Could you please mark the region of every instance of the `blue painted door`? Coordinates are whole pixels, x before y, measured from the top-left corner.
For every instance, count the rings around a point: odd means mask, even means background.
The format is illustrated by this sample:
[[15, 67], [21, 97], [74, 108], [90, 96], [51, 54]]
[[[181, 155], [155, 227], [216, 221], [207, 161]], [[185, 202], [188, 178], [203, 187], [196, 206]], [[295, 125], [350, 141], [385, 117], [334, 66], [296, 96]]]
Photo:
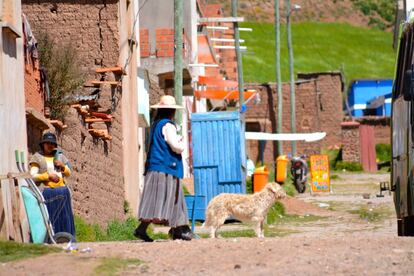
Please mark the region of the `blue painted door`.
[[239, 112], [211, 112], [207, 113], [195, 113], [191, 115], [193, 164], [194, 184], [195, 195], [198, 195], [201, 201], [195, 204], [191, 204], [191, 197], [187, 198], [189, 214], [192, 214], [192, 206], [196, 206], [194, 213], [195, 218], [199, 220], [204, 220], [205, 209], [208, 203], [212, 198], [221, 193], [245, 193], [246, 189], [245, 184], [246, 162], [244, 130]]

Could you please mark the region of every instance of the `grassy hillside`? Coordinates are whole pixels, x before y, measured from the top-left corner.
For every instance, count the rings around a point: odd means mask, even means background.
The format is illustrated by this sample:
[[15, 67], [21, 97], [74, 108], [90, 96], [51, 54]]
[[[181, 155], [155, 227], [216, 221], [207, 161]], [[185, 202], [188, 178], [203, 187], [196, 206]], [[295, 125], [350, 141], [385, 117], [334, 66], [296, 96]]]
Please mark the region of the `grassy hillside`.
[[[351, 79], [370, 78], [392, 78], [395, 60], [395, 53], [392, 47], [392, 34], [387, 32], [351, 26], [347, 24], [331, 23], [297, 23], [292, 26], [295, 68], [295, 72], [310, 72], [339, 70], [342, 66], [348, 83]], [[246, 82], [264, 82], [275, 81], [275, 42], [274, 25], [267, 23], [246, 23], [241, 26], [253, 28], [253, 32], [241, 32], [241, 38], [245, 39], [248, 50], [243, 57], [244, 77]], [[282, 24], [281, 37], [281, 50], [282, 60], [281, 64], [282, 78], [285, 82], [289, 78], [286, 36], [285, 26]]]

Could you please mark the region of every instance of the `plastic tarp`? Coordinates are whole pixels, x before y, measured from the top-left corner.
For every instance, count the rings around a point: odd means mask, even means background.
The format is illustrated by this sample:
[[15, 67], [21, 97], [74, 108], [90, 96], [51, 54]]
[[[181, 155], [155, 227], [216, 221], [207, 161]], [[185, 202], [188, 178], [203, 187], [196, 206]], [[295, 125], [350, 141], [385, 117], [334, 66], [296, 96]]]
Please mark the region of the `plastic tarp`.
[[[205, 98], [209, 99], [222, 100], [226, 99], [231, 100], [238, 100], [239, 98], [239, 92], [235, 90], [231, 91], [222, 90], [216, 89], [218, 90], [209, 90], [211, 89], [204, 91], [198, 90], [194, 91], [194, 96], [198, 98]], [[244, 99], [246, 100], [256, 95], [258, 93], [254, 90], [249, 90], [244, 92]]]
[[245, 132], [245, 138], [248, 140], [257, 140], [290, 141], [299, 141], [312, 142], [317, 141], [322, 139], [326, 136], [326, 132], [304, 133], [284, 133], [276, 134], [272, 133], [256, 132]]

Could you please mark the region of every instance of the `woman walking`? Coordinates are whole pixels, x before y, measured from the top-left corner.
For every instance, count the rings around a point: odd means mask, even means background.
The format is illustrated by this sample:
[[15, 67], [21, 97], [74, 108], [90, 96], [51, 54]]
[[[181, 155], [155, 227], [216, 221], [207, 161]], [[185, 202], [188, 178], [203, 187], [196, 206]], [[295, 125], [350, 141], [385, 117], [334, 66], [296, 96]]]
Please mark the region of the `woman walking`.
[[183, 176], [183, 166], [181, 153], [184, 151], [185, 145], [179, 135], [177, 135], [177, 129], [173, 121], [176, 109], [182, 109], [183, 107], [176, 105], [175, 98], [171, 96], [162, 96], [158, 104], [151, 106], [151, 108], [157, 109], [157, 114], [151, 128], [149, 151], [147, 157], [145, 175], [145, 183], [138, 214], [140, 224], [133, 234], [137, 237], [147, 242], [153, 241], [148, 235], [146, 231], [150, 223], [166, 225], [171, 227], [169, 234], [175, 239], [191, 240], [193, 235], [188, 225], [187, 207], [186, 207], [182, 185], [180, 180]]

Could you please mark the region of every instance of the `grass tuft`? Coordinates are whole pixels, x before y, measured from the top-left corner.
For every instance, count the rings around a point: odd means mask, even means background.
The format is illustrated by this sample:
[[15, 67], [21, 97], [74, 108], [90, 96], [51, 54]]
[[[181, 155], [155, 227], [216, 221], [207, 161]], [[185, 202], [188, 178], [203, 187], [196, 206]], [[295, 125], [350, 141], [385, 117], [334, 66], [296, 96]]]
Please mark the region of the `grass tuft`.
[[126, 272], [130, 269], [132, 273], [132, 268], [135, 268], [143, 264], [143, 261], [142, 261], [138, 259], [132, 259], [110, 258], [103, 258], [101, 263], [97, 268], [96, 266], [95, 271], [94, 271], [96, 275], [103, 275], [107, 276], [118, 275], [122, 272]]
[[63, 250], [57, 247], [43, 245], [33, 244], [26, 244], [18, 243], [10, 241], [0, 241], [0, 263], [3, 263], [22, 259], [26, 258], [30, 258], [47, 254], [51, 253], [60, 252]]

